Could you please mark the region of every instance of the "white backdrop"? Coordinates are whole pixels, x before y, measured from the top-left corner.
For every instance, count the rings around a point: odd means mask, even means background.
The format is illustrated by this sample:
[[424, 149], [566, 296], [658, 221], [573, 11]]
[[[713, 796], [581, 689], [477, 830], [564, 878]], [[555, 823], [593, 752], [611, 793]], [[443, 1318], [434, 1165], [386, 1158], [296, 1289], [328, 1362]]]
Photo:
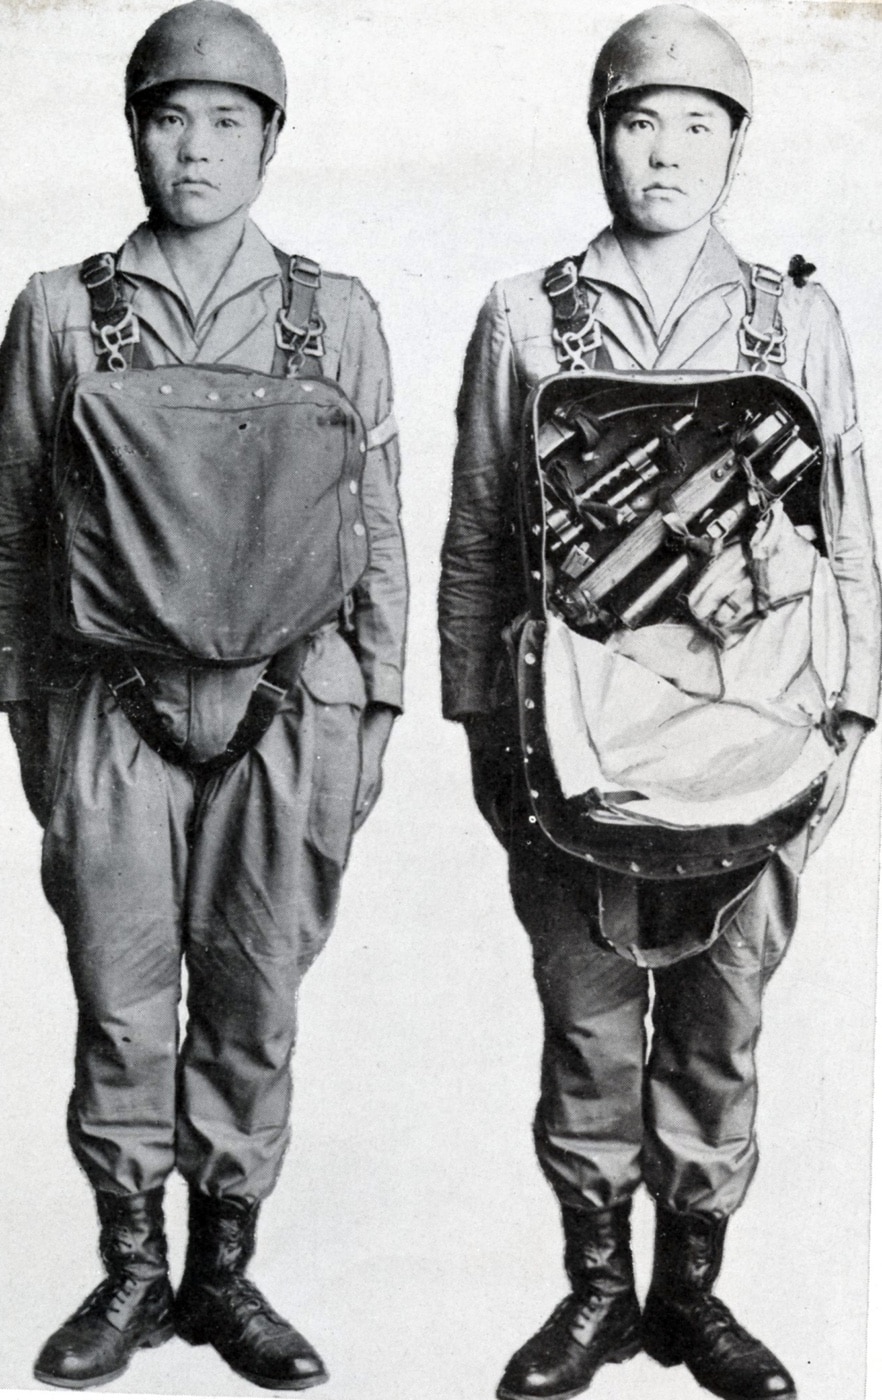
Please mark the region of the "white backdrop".
[[[336, 934], [303, 989], [292, 1146], [278, 1190], [265, 1209], [254, 1276], [321, 1349], [332, 1373], [326, 1400], [485, 1400], [505, 1361], [564, 1291], [556, 1207], [533, 1161], [529, 1125], [537, 1087], [540, 1027], [525, 938], [508, 904], [502, 854], [470, 803], [463, 735], [440, 720], [433, 598], [448, 498], [455, 398], [464, 344], [489, 282], [578, 250], [606, 218], [583, 115], [590, 65], [605, 35], [640, 6], [620, 0], [371, 0], [254, 0], [249, 7], [277, 39], [289, 66], [292, 115], [255, 216], [274, 242], [361, 277], [381, 304], [393, 355], [404, 458], [405, 523], [413, 589], [407, 713], [394, 734], [383, 799], [355, 846]], [[805, 878], [798, 936], [769, 993], [761, 1049], [761, 1167], [745, 1207], [732, 1226], [721, 1291], [745, 1323], [763, 1336], [799, 1377], [801, 1400], [861, 1400], [863, 1380], [869, 1193], [879, 743], [864, 745], [848, 809]], [[882, 6], [785, 0], [704, 0], [703, 7], [735, 33], [753, 64], [757, 115], [721, 226], [743, 256], [784, 268], [795, 251], [808, 257], [842, 311], [853, 351], [878, 516], [882, 454], [880, 220]], [[75, 1018], [60, 930], [38, 889], [39, 832], [24, 804], [6, 728], [0, 737], [0, 983], [4, 991], [0, 1164], [0, 1388], [36, 1388], [29, 1370], [42, 1340], [98, 1279], [93, 1203], [64, 1139]], [[3, 0], [0, 66], [0, 314], [31, 273], [117, 246], [142, 214], [122, 113], [122, 70], [135, 40], [163, 6], [155, 0]], [[139, 1355], [111, 1392], [256, 1394], [210, 1351], [176, 1343]], [[673, 1400], [700, 1393], [688, 1375], [641, 1358], [598, 1374], [591, 1397]], [[183, 1257], [183, 1190], [174, 1182], [169, 1201], [175, 1270]], [[651, 1215], [642, 1198], [636, 1219], [640, 1280], [648, 1278]]]

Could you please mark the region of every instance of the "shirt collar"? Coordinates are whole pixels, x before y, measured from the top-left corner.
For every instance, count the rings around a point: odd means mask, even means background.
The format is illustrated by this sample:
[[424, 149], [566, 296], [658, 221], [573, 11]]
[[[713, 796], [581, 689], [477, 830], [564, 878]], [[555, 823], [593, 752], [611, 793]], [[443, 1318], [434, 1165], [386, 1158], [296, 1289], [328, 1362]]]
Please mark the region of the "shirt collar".
[[[712, 224], [705, 242], [667, 319], [665, 331], [688, 306], [710, 291], [742, 281], [741, 266], [735, 252]], [[588, 245], [579, 270], [579, 275], [589, 281], [613, 287], [629, 296], [641, 306], [652, 324], [651, 310], [644, 290], [613, 230], [609, 225]]]
[[[199, 321], [204, 322], [229, 300], [262, 283], [280, 278], [281, 269], [272, 246], [250, 218], [245, 224], [242, 239], [230, 262], [206, 303], [200, 310]], [[126, 241], [117, 261], [117, 271], [136, 282], [145, 281], [156, 283], [184, 304], [180, 287], [167, 261], [153, 229], [145, 222], [140, 225]]]

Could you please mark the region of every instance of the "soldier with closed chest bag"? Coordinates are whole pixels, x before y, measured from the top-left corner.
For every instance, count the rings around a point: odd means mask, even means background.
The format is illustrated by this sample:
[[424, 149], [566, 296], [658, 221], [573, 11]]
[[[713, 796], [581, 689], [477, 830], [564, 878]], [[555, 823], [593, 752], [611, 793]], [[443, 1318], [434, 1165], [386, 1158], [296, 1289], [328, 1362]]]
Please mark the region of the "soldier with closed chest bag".
[[[135, 1351], [179, 1335], [192, 1344], [211, 1343], [239, 1374], [264, 1387], [301, 1390], [328, 1378], [321, 1357], [246, 1278], [260, 1204], [274, 1187], [286, 1147], [299, 984], [330, 934], [351, 839], [380, 793], [382, 757], [401, 698], [406, 583], [397, 494], [398, 452], [387, 354], [376, 307], [359, 282], [272, 247], [247, 215], [275, 151], [288, 100], [279, 50], [253, 18], [217, 0], [196, 0], [160, 15], [137, 44], [126, 71], [126, 112], [149, 218], [117, 249], [33, 278], [15, 303], [0, 355], [0, 695], [18, 748], [26, 794], [43, 828], [43, 886], [64, 927], [79, 1012], [75, 1077], [68, 1118], [70, 1143], [96, 1194], [105, 1279], [44, 1346], [34, 1368], [38, 1380], [71, 1389], [99, 1385], [121, 1374]], [[169, 1280], [162, 1203], [164, 1182], [176, 1168], [189, 1182], [190, 1230], [184, 1277], [175, 1299]], [[188, 976], [187, 1025], [179, 1048], [177, 1019], [183, 958]]]

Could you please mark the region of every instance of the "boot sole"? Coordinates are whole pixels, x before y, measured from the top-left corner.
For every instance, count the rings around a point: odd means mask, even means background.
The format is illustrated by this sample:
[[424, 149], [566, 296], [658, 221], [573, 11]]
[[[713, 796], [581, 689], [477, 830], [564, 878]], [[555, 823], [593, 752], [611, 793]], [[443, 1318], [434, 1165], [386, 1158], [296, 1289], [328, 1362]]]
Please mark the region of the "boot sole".
[[[588, 1381], [574, 1389], [555, 1392], [541, 1397], [541, 1400], [572, 1400], [588, 1389], [600, 1367], [606, 1364], [617, 1364], [633, 1358], [642, 1351], [642, 1343], [638, 1340], [622, 1347], [604, 1357], [598, 1364]], [[501, 1385], [496, 1390], [497, 1400], [537, 1400], [537, 1397], [526, 1392], [512, 1390]], [[781, 1397], [781, 1400], [788, 1400], [788, 1397]]]
[[[131, 1360], [131, 1355], [119, 1368], [104, 1374], [83, 1379], [54, 1376], [34, 1368], [33, 1376], [42, 1383], [63, 1389], [81, 1390], [106, 1384], [120, 1377], [126, 1371]], [[137, 1350], [155, 1348], [171, 1340], [175, 1335], [175, 1328], [170, 1324], [144, 1339], [133, 1349], [132, 1357]]]
[[[695, 1376], [689, 1367], [684, 1358], [676, 1353], [667, 1352], [661, 1347], [653, 1349], [652, 1345], [644, 1344], [644, 1352], [664, 1368], [672, 1368], [682, 1364], [687, 1366], [697, 1383], [720, 1400], [751, 1400], [743, 1392], [725, 1391], [712, 1386]], [[798, 1400], [797, 1390], [793, 1388], [786, 1391], [778, 1392], [771, 1400]]]

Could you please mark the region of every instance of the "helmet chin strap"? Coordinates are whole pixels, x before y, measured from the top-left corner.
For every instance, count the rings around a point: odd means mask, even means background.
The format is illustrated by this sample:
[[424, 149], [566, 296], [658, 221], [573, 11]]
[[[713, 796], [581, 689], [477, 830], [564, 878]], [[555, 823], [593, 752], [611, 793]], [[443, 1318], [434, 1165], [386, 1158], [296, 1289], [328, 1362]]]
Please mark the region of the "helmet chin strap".
[[259, 168], [258, 194], [262, 186], [268, 165], [275, 152], [281, 124], [281, 111], [277, 106], [265, 128]]
[[726, 176], [721, 191], [710, 212], [712, 216], [716, 213], [726, 200], [730, 191], [741, 155], [747, 131], [751, 118], [745, 112], [732, 139], [727, 167]]

